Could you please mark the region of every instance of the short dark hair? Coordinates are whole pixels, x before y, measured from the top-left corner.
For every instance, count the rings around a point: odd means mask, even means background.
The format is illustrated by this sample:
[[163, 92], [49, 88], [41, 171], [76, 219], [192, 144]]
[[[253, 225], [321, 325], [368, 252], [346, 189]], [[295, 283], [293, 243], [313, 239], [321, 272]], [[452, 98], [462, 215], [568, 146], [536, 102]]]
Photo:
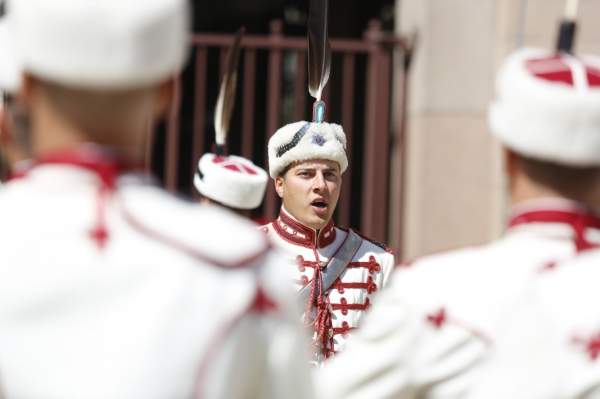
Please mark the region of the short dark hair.
[[287, 165], [279, 172], [278, 177], [282, 177], [283, 178], [288, 171], [294, 166], [298, 163], [296, 162], [292, 162]]

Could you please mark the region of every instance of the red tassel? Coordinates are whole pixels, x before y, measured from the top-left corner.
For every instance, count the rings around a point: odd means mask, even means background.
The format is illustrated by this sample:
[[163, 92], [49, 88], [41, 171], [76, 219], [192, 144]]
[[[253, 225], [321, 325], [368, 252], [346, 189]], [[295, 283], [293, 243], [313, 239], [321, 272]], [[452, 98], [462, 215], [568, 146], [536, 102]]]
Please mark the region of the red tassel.
[[96, 225], [91, 229], [90, 234], [91, 239], [95, 242], [99, 249], [103, 249], [105, 247], [109, 237], [108, 228], [107, 230], [105, 212], [107, 199], [110, 194], [110, 189], [107, 185], [103, 184], [98, 190], [97, 199], [97, 214]]
[[[306, 306], [304, 320], [307, 325], [312, 325], [313, 329], [316, 334], [315, 345], [320, 347], [322, 353], [327, 358], [331, 354], [329, 348], [333, 348], [333, 334], [330, 334], [333, 330], [329, 299], [323, 296], [321, 267], [316, 267], [314, 273], [308, 302]], [[315, 318], [311, 323], [310, 316], [313, 308], [316, 308], [316, 314]], [[316, 297], [316, 304], [315, 301], [315, 295]]]

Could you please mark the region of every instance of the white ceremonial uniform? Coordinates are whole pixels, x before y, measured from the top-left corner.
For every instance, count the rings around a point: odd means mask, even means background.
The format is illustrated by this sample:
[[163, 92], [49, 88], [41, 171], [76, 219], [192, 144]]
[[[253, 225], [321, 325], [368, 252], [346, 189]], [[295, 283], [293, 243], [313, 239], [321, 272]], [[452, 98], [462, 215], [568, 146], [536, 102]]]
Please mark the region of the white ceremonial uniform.
[[[315, 360], [321, 361], [343, 350], [352, 330], [360, 326], [362, 317], [371, 304], [373, 294], [385, 286], [394, 266], [394, 256], [384, 248], [364, 237], [359, 247], [346, 268], [324, 294], [325, 300], [320, 309], [313, 309], [309, 312], [321, 313], [321, 323], [315, 323], [315, 344], [318, 348]], [[335, 226], [331, 220], [319, 233], [303, 225], [282, 208], [279, 218], [261, 228], [268, 233], [271, 240], [287, 254], [288, 266], [297, 290], [312, 284], [315, 271], [320, 267], [324, 267], [336, 254], [348, 236], [348, 232]]]
[[463, 249], [423, 258], [394, 273], [391, 283], [375, 300], [375, 305], [365, 321], [363, 328], [354, 335], [346, 352], [330, 362], [318, 377], [323, 379], [317, 386], [324, 391], [324, 397], [356, 399], [409, 398], [466, 398], [473, 384], [480, 378], [482, 368], [493, 349], [496, 338], [505, 328], [502, 322], [515, 307], [515, 303], [532, 280], [542, 271], [600, 242], [600, 218], [567, 200], [540, 200], [524, 203], [515, 209], [508, 230], [503, 238], [488, 245]]
[[215, 207], [184, 202], [155, 187], [147, 177], [127, 171], [101, 153], [88, 148], [81, 151], [50, 154], [24, 175], [5, 184], [0, 195], [0, 378], [5, 398], [216, 398], [296, 398], [311, 397], [302, 327], [288, 309], [295, 302], [291, 294], [285, 303], [284, 280], [272, 274], [281, 268], [267, 240], [252, 224]]
[[510, 329], [499, 339], [497, 354], [491, 359], [482, 379], [474, 390], [471, 398], [552, 399], [600, 399], [600, 315], [598, 311], [600, 296], [598, 285], [600, 278], [600, 250], [585, 252], [574, 259], [557, 265], [541, 274], [511, 318]]

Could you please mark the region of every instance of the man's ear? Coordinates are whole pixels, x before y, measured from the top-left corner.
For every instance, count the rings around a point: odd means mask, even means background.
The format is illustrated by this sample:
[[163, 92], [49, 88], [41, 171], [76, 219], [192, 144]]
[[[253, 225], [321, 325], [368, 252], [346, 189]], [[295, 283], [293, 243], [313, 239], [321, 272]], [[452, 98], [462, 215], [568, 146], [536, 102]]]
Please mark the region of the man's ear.
[[506, 175], [510, 178], [514, 177], [517, 172], [519, 161], [517, 155], [505, 146], [502, 150], [503, 154], [504, 168]]
[[176, 78], [172, 78], [160, 84], [158, 88], [158, 99], [155, 105], [154, 110], [154, 117], [157, 119], [161, 119], [167, 116], [170, 110], [174, 100], [175, 92]]
[[280, 176], [277, 176], [275, 179], [274, 183], [275, 189], [277, 193], [280, 198], [283, 198], [284, 192], [284, 177]]
[[521, 172], [521, 165], [519, 156], [508, 148], [504, 147], [503, 151], [504, 171], [506, 175], [506, 180], [507, 188], [510, 193], [514, 191]]
[[23, 104], [28, 105], [30, 104], [32, 99], [35, 95], [38, 87], [36, 79], [30, 75], [26, 73], [22, 74], [21, 88], [19, 93], [19, 97], [23, 103]]

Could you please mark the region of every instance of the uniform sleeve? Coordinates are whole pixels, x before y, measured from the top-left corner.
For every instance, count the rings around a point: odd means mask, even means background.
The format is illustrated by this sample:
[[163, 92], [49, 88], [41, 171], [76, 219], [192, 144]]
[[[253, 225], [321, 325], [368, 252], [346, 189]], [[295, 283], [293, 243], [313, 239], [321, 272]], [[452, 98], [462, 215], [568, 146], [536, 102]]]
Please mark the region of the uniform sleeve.
[[210, 366], [210, 371], [206, 374], [204, 387], [200, 397], [209, 399], [246, 398], [275, 399], [284, 398], [297, 399], [314, 398], [313, 385], [309, 371], [308, 348], [308, 339], [295, 311], [295, 303], [291, 290], [291, 286], [286, 279], [285, 287], [290, 287], [290, 291], [280, 288], [274, 290], [280, 276], [269, 271], [268, 264], [274, 265], [281, 261], [277, 255], [272, 253], [268, 257], [257, 278], [257, 295], [254, 302], [246, 314], [242, 315], [225, 337], [223, 343], [217, 349], [218, 354]]
[[487, 363], [483, 377], [474, 388], [470, 398], [499, 399], [503, 398], [522, 399], [600, 398], [600, 322], [597, 309], [597, 277], [593, 275], [578, 275], [577, 264], [558, 265], [559, 271], [546, 272], [554, 275], [542, 275], [527, 290], [519, 306], [513, 309], [502, 333], [498, 338], [494, 355]]
[[[390, 286], [381, 293], [360, 329], [351, 337], [345, 352], [337, 356], [321, 371], [317, 372], [317, 386], [323, 398], [367, 399], [396, 398], [421, 398], [432, 393], [453, 396], [448, 392], [442, 392], [446, 387], [441, 386], [449, 378], [468, 371], [481, 360], [482, 344], [470, 334], [459, 328], [448, 326], [441, 328], [430, 322], [430, 316], [425, 312], [410, 305], [403, 293], [403, 284], [398, 284], [403, 272], [395, 272]], [[461, 387], [451, 387], [456, 392]]]
[[486, 363], [482, 376], [474, 385], [470, 392], [469, 398], [499, 399], [503, 398], [520, 399], [543, 399], [575, 397], [580, 396], [561, 396], [558, 382], [563, 379], [564, 374], [567, 370], [556, 373], [557, 369], [563, 368], [555, 355], [562, 344], [555, 340], [553, 326], [534, 304], [528, 303], [516, 309], [512, 316], [506, 321], [505, 328], [496, 340], [494, 353]]

